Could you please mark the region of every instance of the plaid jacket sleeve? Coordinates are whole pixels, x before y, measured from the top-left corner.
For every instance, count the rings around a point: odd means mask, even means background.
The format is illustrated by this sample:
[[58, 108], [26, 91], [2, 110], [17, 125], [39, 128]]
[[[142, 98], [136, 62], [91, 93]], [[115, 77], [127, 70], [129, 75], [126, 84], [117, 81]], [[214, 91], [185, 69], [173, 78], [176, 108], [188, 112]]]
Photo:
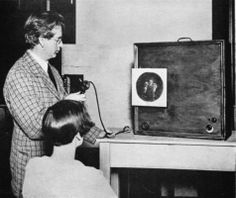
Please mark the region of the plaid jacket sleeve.
[[91, 128], [89, 132], [84, 135], [83, 138], [84, 140], [90, 143], [95, 144], [97, 138], [100, 133], [104, 131], [103, 130], [96, 126], [95, 126]]

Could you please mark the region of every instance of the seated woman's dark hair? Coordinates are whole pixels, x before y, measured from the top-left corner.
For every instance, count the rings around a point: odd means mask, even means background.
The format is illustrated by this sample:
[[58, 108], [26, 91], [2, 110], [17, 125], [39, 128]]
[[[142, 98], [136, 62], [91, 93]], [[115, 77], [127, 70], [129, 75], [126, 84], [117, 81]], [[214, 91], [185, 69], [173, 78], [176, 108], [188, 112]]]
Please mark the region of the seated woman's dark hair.
[[63, 100], [58, 102], [52, 106], [48, 108], [43, 118], [42, 125], [42, 131], [44, 136], [46, 149], [45, 150], [46, 154], [50, 156], [53, 151], [53, 146], [57, 146], [64, 145], [71, 143], [78, 132], [82, 136], [86, 134], [94, 124], [91, 119], [84, 104], [81, 102], [70, 100]]

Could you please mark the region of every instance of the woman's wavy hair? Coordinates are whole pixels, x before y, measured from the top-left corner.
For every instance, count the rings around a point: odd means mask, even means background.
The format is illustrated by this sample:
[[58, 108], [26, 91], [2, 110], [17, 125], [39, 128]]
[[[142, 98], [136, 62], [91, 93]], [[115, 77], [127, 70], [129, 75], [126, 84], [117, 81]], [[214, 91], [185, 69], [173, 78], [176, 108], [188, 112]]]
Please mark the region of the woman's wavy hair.
[[63, 100], [58, 102], [52, 106], [48, 108], [43, 118], [42, 125], [42, 131], [44, 136], [46, 149], [45, 151], [47, 155], [51, 155], [53, 151], [53, 146], [59, 146], [68, 144], [72, 142], [72, 141], [78, 132], [82, 136], [86, 134], [94, 124], [91, 119], [84, 104], [81, 102], [70, 100]]
[[64, 17], [60, 14], [56, 12], [52, 11], [46, 11], [41, 13], [38, 12], [31, 14], [28, 18], [25, 23], [24, 29], [25, 33], [25, 39], [26, 43], [28, 43], [31, 48], [32, 48], [39, 43], [39, 37], [41, 37], [49, 39], [53, 37], [54, 36], [54, 32], [53, 34], [52, 29], [56, 26], [61, 26], [63, 31], [65, 27], [64, 21]]

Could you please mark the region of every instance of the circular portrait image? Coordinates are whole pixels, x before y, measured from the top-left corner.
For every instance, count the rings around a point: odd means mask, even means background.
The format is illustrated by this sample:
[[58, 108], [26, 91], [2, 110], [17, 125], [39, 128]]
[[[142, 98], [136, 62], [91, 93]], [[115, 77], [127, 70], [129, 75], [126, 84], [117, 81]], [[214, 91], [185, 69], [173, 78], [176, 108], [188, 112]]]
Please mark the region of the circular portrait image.
[[136, 85], [137, 93], [139, 97], [145, 101], [147, 101], [152, 102], [156, 100], [162, 95], [163, 89], [163, 82], [161, 78], [158, 74], [150, 72], [146, 72], [142, 74], [141, 74], [137, 80]]

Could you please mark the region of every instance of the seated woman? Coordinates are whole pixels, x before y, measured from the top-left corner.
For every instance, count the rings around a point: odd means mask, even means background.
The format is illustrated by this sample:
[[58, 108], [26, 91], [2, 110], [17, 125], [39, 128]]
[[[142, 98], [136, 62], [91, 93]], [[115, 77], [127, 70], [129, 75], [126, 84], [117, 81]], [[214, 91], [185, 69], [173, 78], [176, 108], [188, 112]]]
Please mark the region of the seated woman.
[[83, 135], [87, 133], [94, 124], [91, 120], [89, 115], [83, 103], [70, 100], [63, 100], [48, 108], [44, 116], [42, 130], [45, 137], [45, 146], [48, 156], [38, 157], [32, 158], [28, 163], [26, 167], [26, 172], [23, 187], [23, 197], [26, 198], [75, 198], [79, 197], [84, 198], [115, 198], [117, 197], [111, 188], [108, 182], [103, 175], [101, 171], [92, 167], [85, 166], [82, 162], [74, 159], [76, 147], [81, 145], [83, 141]]

